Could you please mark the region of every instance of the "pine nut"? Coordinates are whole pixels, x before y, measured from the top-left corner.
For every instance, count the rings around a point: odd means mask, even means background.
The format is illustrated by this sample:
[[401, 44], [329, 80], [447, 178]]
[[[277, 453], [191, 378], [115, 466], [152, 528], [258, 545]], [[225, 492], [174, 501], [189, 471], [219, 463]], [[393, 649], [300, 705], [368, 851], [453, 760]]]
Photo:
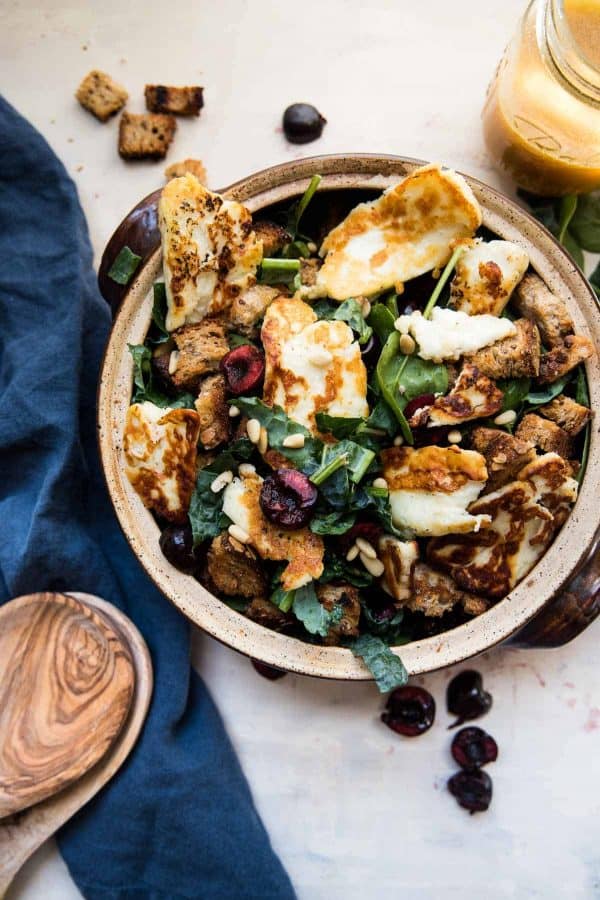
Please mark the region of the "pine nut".
[[173, 375], [176, 371], [178, 362], [179, 354], [179, 350], [173, 350], [170, 355], [169, 360], [168, 371], [169, 375]]
[[361, 537], [356, 537], [356, 545], [358, 548], [360, 553], [365, 556], [372, 560], [377, 559], [377, 555], [376, 551], [372, 545], [368, 541]]
[[247, 434], [250, 441], [254, 444], [258, 444], [261, 434], [261, 426], [260, 422], [256, 419], [250, 419], [247, 423], [246, 428]]
[[316, 253], [317, 249], [317, 245], [314, 242], [310, 241], [307, 244], [307, 249], [308, 249], [310, 253]]
[[384, 477], [379, 477], [374, 480], [372, 484], [373, 488], [384, 490], [388, 490], [388, 486], [386, 481]]
[[507, 425], [511, 424], [516, 420], [517, 416], [516, 412], [513, 410], [508, 410], [498, 415], [493, 421], [496, 425]]
[[432, 270], [432, 275], [433, 279], [437, 280], [440, 278], [441, 272], [441, 268], [437, 267]]
[[229, 526], [228, 531], [231, 537], [243, 544], [246, 544], [250, 542], [250, 536], [246, 531], [236, 524], [234, 523]]
[[359, 549], [355, 542], [349, 550], [346, 555], [346, 560], [351, 563], [359, 554]]
[[457, 429], [453, 429], [448, 433], [447, 438], [448, 442], [452, 444], [459, 444], [462, 440], [462, 436], [461, 432]]
[[259, 440], [257, 446], [260, 454], [263, 455], [265, 454], [268, 448], [268, 433], [266, 428], [262, 427], [260, 433]]
[[308, 356], [309, 363], [318, 367], [325, 367], [330, 365], [333, 359], [332, 354], [327, 350], [324, 347], [316, 346], [311, 351]]
[[404, 439], [402, 435], [397, 435], [394, 439], [393, 441], [393, 445], [397, 447], [402, 446], [404, 442]]
[[241, 411], [240, 410], [237, 406], [233, 405], [232, 404], [229, 408], [229, 417], [233, 418], [239, 416]]
[[416, 345], [414, 340], [411, 335], [406, 333], [402, 333], [400, 337], [399, 344], [399, 348], [401, 352], [405, 355], [412, 355], [416, 349]]
[[233, 479], [233, 472], [230, 470], [226, 470], [218, 475], [213, 481], [210, 486], [213, 493], [218, 493], [226, 487]]
[[247, 477], [252, 475], [256, 473], [256, 467], [249, 463], [243, 463], [238, 466], [238, 474], [243, 477]]
[[298, 449], [304, 447], [305, 441], [304, 435], [300, 433], [296, 433], [287, 436], [282, 442], [282, 446], [291, 449]]
[[364, 298], [362, 302], [362, 315], [364, 319], [368, 318], [371, 312], [371, 304], [368, 299]]
[[384, 564], [378, 559], [372, 559], [360, 552], [360, 559], [364, 567], [373, 577], [378, 578], [384, 573]]

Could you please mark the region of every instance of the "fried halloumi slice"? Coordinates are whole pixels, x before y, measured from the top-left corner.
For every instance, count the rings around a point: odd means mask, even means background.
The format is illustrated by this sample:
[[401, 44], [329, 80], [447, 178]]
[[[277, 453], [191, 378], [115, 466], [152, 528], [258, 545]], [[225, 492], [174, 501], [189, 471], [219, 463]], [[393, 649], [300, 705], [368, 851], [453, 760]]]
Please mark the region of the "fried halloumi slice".
[[290, 418], [316, 433], [315, 415], [319, 412], [341, 417], [360, 417], [368, 415], [367, 392], [367, 372], [351, 328], [345, 322], [319, 320], [309, 305], [300, 299], [280, 296], [266, 310], [261, 333], [266, 359], [264, 387], [264, 399], [267, 404], [281, 406]]
[[262, 245], [253, 232], [251, 215], [243, 205], [233, 200], [227, 200], [205, 188], [195, 176], [187, 174], [172, 180], [163, 188], [158, 206], [159, 225], [161, 233], [167, 301], [166, 327], [170, 332], [188, 323], [197, 323], [209, 314], [216, 314], [228, 308], [233, 299], [255, 282], [257, 268], [262, 258]]
[[124, 432], [125, 471], [130, 482], [146, 506], [171, 522], [185, 522], [195, 482], [197, 445], [200, 428], [200, 418], [195, 410], [161, 408], [147, 401], [134, 404], [128, 408]]
[[550, 453], [537, 458], [522, 469], [518, 479], [481, 498], [471, 505], [470, 512], [474, 515], [486, 515], [491, 520], [482, 527], [478, 534], [460, 535], [434, 539], [428, 546], [428, 559], [450, 573], [456, 582], [463, 588], [495, 597], [504, 596], [531, 570], [549, 546], [558, 527], [562, 525], [577, 495], [577, 482], [571, 477], [569, 465], [556, 454]]
[[337, 300], [363, 295], [367, 296], [394, 286], [399, 287], [406, 281], [445, 264], [450, 257], [453, 243], [472, 236], [482, 221], [479, 204], [464, 178], [451, 170], [444, 170], [436, 165], [429, 165], [416, 170], [375, 200], [359, 204], [345, 219], [326, 236], [320, 248], [320, 255], [326, 259], [317, 276], [316, 283], [310, 290], [311, 296], [328, 296]]
[[472, 515], [467, 509], [478, 496], [483, 488], [487, 478], [487, 471], [483, 455], [471, 450], [462, 450], [455, 446], [444, 448], [433, 445], [416, 450], [409, 447], [392, 447], [381, 452], [383, 475], [387, 483], [393, 522], [399, 529], [412, 536], [429, 536], [476, 531], [490, 518], [486, 515]]
[[379, 538], [378, 545], [379, 557], [384, 565], [384, 574], [382, 584], [383, 588], [397, 601], [406, 600], [411, 594], [411, 578], [413, 569], [419, 558], [419, 549], [417, 541], [402, 541], [393, 536], [385, 534]]
[[455, 384], [450, 392], [445, 396], [436, 398], [430, 409], [427, 423], [428, 427], [442, 426], [446, 425], [453, 426], [479, 418], [492, 416], [502, 408], [503, 394], [497, 387], [494, 382], [480, 372], [477, 367], [467, 363], [463, 367]]
[[520, 247], [511, 241], [497, 240], [487, 242], [475, 240], [468, 249], [464, 251], [457, 262], [451, 286], [450, 306], [471, 315], [478, 314], [489, 314], [499, 316], [508, 302], [513, 291], [524, 275], [529, 265], [529, 255]]
[[234, 478], [224, 491], [223, 511], [232, 521], [246, 532], [250, 539], [250, 543], [262, 559], [284, 561], [288, 563], [281, 576], [281, 584], [286, 591], [296, 589], [319, 577], [323, 571], [324, 544], [322, 538], [306, 528], [287, 530], [279, 528], [265, 517], [260, 506], [260, 492], [263, 479], [255, 473], [246, 476]]

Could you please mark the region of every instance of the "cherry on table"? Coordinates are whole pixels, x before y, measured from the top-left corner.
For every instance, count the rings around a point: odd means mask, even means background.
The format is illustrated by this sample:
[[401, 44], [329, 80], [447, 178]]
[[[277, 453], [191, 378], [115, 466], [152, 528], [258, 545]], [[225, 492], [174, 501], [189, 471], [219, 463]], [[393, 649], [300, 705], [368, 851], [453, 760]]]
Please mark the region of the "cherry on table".
[[467, 771], [459, 771], [448, 780], [448, 788], [461, 807], [472, 813], [486, 811], [489, 807], [492, 797], [492, 781], [487, 773], [479, 769]]
[[381, 714], [381, 720], [397, 733], [409, 737], [417, 736], [423, 734], [432, 726], [435, 716], [435, 702], [431, 694], [424, 688], [408, 685], [394, 690], [388, 698], [385, 711]]
[[457, 727], [466, 721], [476, 719], [488, 712], [492, 705], [492, 695], [483, 690], [483, 682], [481, 674], [474, 670], [464, 670], [454, 677], [448, 685], [446, 698], [448, 711], [459, 718], [448, 728]]
[[327, 121], [313, 105], [305, 103], [294, 103], [286, 108], [283, 117], [283, 130], [288, 141], [299, 144], [308, 143], [320, 137]]
[[482, 729], [476, 726], [471, 726], [462, 729], [454, 736], [451, 746], [451, 753], [456, 762], [464, 769], [478, 768], [496, 760], [498, 755], [498, 748], [495, 740]]
[[253, 658], [251, 660], [252, 665], [258, 674], [269, 680], [273, 681], [278, 680], [285, 676], [287, 672], [278, 668], [269, 665]]

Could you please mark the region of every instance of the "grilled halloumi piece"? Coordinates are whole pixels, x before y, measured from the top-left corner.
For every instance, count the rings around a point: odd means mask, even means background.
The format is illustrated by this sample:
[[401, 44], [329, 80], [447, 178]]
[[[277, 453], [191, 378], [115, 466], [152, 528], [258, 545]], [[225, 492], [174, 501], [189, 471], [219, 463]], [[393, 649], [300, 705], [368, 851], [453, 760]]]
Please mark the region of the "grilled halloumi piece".
[[480, 372], [477, 367], [466, 363], [462, 369], [457, 380], [452, 389], [446, 396], [436, 398], [430, 409], [427, 423], [428, 427], [442, 426], [446, 425], [453, 426], [479, 418], [492, 416], [502, 408], [503, 394], [501, 390], [496, 387], [495, 383]]
[[188, 174], [172, 180], [163, 188], [158, 206], [168, 310], [166, 318], [166, 328], [171, 331], [185, 324], [199, 322], [208, 314], [216, 314], [227, 308], [233, 299], [255, 282], [257, 268], [262, 258], [262, 245], [253, 232], [251, 215], [243, 205], [233, 200], [226, 200], [204, 187], [195, 176]]
[[174, 522], [185, 522], [195, 482], [196, 472], [196, 454], [200, 425], [199, 415], [194, 410], [161, 408], [149, 402], [132, 404], [127, 412], [124, 436], [125, 471], [129, 480], [146, 507], [153, 509], [162, 517]]
[[428, 165], [415, 171], [375, 200], [360, 204], [336, 227], [325, 237], [319, 252], [326, 259], [317, 276], [316, 285], [310, 288], [311, 296], [328, 296], [339, 301], [359, 295], [370, 295], [394, 286], [400, 287], [405, 281], [445, 264], [451, 255], [453, 243], [472, 236], [482, 221], [479, 204], [465, 180], [452, 170], [444, 170], [436, 165]]
[[486, 515], [491, 520], [476, 534], [450, 536], [431, 540], [428, 549], [428, 559], [450, 573], [456, 582], [463, 588], [495, 597], [504, 596], [527, 574], [547, 549], [558, 527], [562, 525], [577, 495], [577, 482], [571, 477], [569, 465], [556, 454], [549, 453], [534, 460], [522, 469], [517, 480], [507, 484], [495, 492], [485, 495], [470, 506], [472, 515]]
[[381, 452], [383, 475], [388, 485], [392, 518], [395, 525], [411, 536], [429, 536], [476, 531], [490, 518], [486, 515], [474, 515], [466, 510], [477, 498], [484, 486], [487, 478], [487, 471], [484, 458], [477, 452], [452, 446], [445, 448], [432, 445], [416, 450], [405, 446], [389, 448]]
[[435, 306], [427, 320], [419, 310], [396, 319], [396, 328], [402, 333], [411, 334], [417, 343], [417, 353], [419, 357], [436, 362], [447, 360], [457, 360], [464, 355], [474, 353], [482, 348], [515, 334], [517, 330], [515, 325], [508, 319], [485, 314], [470, 316], [463, 312]]
[[234, 478], [224, 491], [223, 511], [231, 520], [249, 535], [250, 542], [261, 558], [279, 561], [284, 561], [288, 563], [281, 576], [281, 584], [286, 591], [296, 589], [319, 577], [323, 571], [324, 544], [322, 538], [306, 528], [291, 530], [280, 529], [265, 517], [260, 506], [260, 492], [263, 479], [254, 473], [246, 476]]
[[410, 596], [412, 571], [419, 558], [419, 548], [416, 541], [402, 541], [392, 535], [383, 535], [379, 540], [378, 545], [379, 557], [383, 563], [385, 568], [382, 585], [386, 591], [397, 601], [405, 600]]
[[267, 404], [281, 406], [291, 419], [316, 432], [315, 415], [319, 412], [342, 417], [360, 417], [368, 415], [367, 392], [367, 372], [351, 328], [345, 322], [319, 320], [309, 305], [299, 299], [280, 296], [266, 310], [261, 333], [266, 359], [264, 387], [264, 399]]
[[485, 242], [476, 239], [467, 250], [462, 253], [457, 262], [451, 286], [450, 302], [452, 307], [469, 314], [489, 314], [499, 316], [508, 302], [513, 291], [524, 275], [529, 264], [528, 254], [516, 244], [510, 241], [496, 240]]

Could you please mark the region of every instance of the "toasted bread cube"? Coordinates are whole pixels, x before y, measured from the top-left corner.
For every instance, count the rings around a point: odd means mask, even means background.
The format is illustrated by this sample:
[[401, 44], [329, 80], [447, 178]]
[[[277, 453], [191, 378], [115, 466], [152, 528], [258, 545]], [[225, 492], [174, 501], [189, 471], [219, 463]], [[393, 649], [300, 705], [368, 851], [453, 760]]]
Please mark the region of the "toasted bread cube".
[[562, 344], [556, 346], [546, 354], [542, 355], [540, 363], [539, 383], [543, 385], [557, 381], [582, 362], [591, 357], [594, 352], [594, 347], [591, 341], [586, 337], [578, 335], [568, 335]]
[[192, 86], [178, 87], [159, 85], [146, 85], [145, 90], [146, 107], [152, 113], [164, 113], [185, 116], [199, 115], [203, 105], [203, 88], [199, 86]]
[[227, 390], [224, 376], [220, 374], [209, 375], [201, 384], [198, 397], [195, 402], [195, 407], [200, 419], [200, 429], [199, 440], [205, 449], [212, 449], [228, 440], [230, 429], [229, 407], [227, 401]]
[[92, 70], [85, 76], [76, 93], [76, 97], [80, 104], [102, 122], [106, 122], [109, 118], [117, 113], [125, 104], [128, 98], [128, 93], [123, 87], [115, 82], [109, 75], [98, 70]]
[[170, 369], [172, 381], [177, 388], [192, 391], [197, 390], [202, 376], [218, 371], [220, 362], [229, 349], [223, 325], [219, 322], [209, 318], [197, 323], [184, 326], [173, 333], [173, 337], [177, 346], [176, 357], [172, 355]]
[[261, 220], [253, 223], [253, 230], [257, 238], [263, 242], [263, 257], [272, 257], [281, 251], [285, 245], [289, 243], [292, 239], [291, 235], [281, 226], [268, 220]]
[[258, 323], [263, 319], [266, 309], [281, 292], [275, 288], [267, 285], [255, 284], [240, 294], [233, 298], [230, 308], [226, 312], [227, 323], [231, 331], [237, 332], [249, 337], [256, 337], [258, 333]]
[[122, 158], [134, 160], [139, 159], [160, 159], [164, 158], [173, 139], [176, 129], [176, 123], [173, 116], [166, 115], [134, 114], [123, 112], [120, 122], [118, 151]]
[[493, 379], [502, 379], [524, 377], [534, 377], [538, 375], [540, 364], [540, 337], [537, 327], [525, 317], [514, 322], [517, 329], [516, 334], [508, 337], [478, 351], [465, 359], [473, 364], [485, 375]]
[[459, 603], [463, 603], [471, 597], [460, 589], [451, 577], [436, 570], [425, 563], [417, 562], [413, 568], [412, 577], [412, 589], [410, 597], [400, 605], [414, 612], [419, 612], [428, 617], [439, 618], [452, 609]]
[[591, 418], [592, 414], [591, 410], [575, 401], [571, 398], [561, 394], [547, 405], [543, 406], [539, 409], [540, 414], [551, 420], [561, 427], [572, 437], [576, 436], [585, 426]]
[[228, 532], [224, 532], [212, 540], [206, 559], [206, 568], [210, 582], [217, 592], [229, 597], [242, 597], [250, 599], [264, 595], [267, 585], [266, 575], [262, 565], [257, 555], [253, 549], [230, 536]]
[[471, 433], [471, 447], [484, 456], [488, 473], [488, 480], [486, 484], [486, 491], [495, 490], [510, 481], [517, 477], [517, 473], [528, 463], [532, 461], [536, 455], [533, 443], [514, 436], [500, 429], [477, 427]]
[[543, 418], [533, 413], [529, 413], [523, 417], [515, 432], [515, 436], [520, 439], [531, 443], [545, 452], [555, 452], [567, 460], [572, 452], [572, 442], [570, 436], [559, 426], [552, 421]]
[[250, 605], [245, 609], [245, 614], [249, 619], [262, 626], [276, 631], [280, 631], [290, 627], [297, 621], [292, 613], [283, 613], [277, 606], [264, 596], [257, 596], [252, 599]]
[[565, 303], [548, 289], [543, 280], [533, 273], [526, 274], [517, 287], [512, 301], [521, 315], [531, 320], [538, 326], [545, 347], [553, 347], [561, 343], [563, 338], [573, 332], [574, 328], [572, 320]]
[[359, 633], [358, 625], [360, 617], [361, 608], [358, 588], [345, 584], [336, 585], [332, 584], [323, 584], [316, 587], [317, 598], [323, 607], [330, 612], [336, 607], [342, 608], [342, 617], [338, 623], [331, 626], [324, 640], [325, 645], [336, 645], [341, 643], [342, 639], [357, 637]]
[[204, 164], [199, 160], [189, 158], [179, 162], [172, 164], [165, 169], [165, 176], [168, 180], [188, 174], [192, 174], [199, 180], [201, 184], [206, 185], [207, 181], [207, 176]]

